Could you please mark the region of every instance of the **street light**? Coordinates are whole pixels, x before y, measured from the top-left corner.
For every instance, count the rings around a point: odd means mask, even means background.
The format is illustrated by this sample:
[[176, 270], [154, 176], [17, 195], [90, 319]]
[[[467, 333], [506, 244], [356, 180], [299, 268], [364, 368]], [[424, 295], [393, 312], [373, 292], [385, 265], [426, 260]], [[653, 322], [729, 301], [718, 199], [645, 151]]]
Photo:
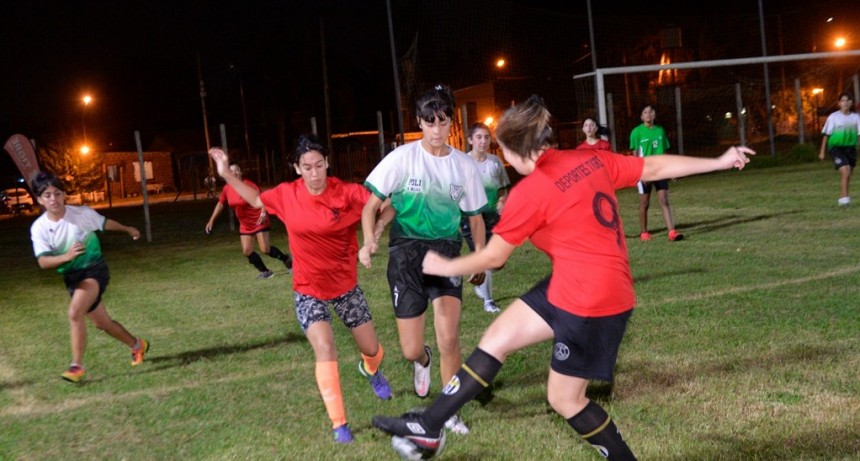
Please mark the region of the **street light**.
[[86, 109], [92, 101], [92, 97], [88, 94], [87, 94], [82, 97], [82, 101], [84, 105], [82, 112], [82, 124], [84, 141], [84, 145], [81, 149], [82, 154], [86, 155], [89, 151], [88, 143], [85, 124], [85, 119]]

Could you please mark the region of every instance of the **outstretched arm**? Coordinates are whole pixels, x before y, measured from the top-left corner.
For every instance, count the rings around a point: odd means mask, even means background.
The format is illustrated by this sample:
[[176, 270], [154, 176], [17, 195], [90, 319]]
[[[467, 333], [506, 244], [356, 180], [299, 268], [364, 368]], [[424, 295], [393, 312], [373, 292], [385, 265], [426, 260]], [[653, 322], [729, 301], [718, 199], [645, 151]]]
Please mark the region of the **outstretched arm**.
[[446, 258], [431, 250], [427, 252], [423, 261], [423, 272], [430, 275], [447, 276], [456, 276], [482, 273], [488, 269], [494, 269], [504, 265], [516, 247], [497, 235], [493, 235], [486, 247], [479, 251], [473, 252], [467, 255], [451, 259]]
[[672, 178], [684, 177], [704, 173], [735, 168], [742, 169], [750, 161], [747, 155], [755, 155], [754, 151], [744, 146], [735, 146], [728, 149], [719, 158], [707, 158], [671, 155], [646, 156], [641, 180], [648, 182]]
[[114, 220], [110, 219], [106, 219], [104, 227], [105, 230], [114, 231], [120, 231], [128, 233], [131, 236], [133, 240], [137, 240], [140, 238], [140, 234], [139, 230], [134, 227], [130, 226], [126, 226]]
[[238, 194], [244, 200], [253, 207], [259, 209], [265, 208], [259, 197], [259, 192], [252, 187], [246, 184], [238, 177], [233, 174], [229, 169], [229, 161], [225, 152], [219, 148], [213, 148], [208, 151], [210, 156], [216, 164], [218, 173]]

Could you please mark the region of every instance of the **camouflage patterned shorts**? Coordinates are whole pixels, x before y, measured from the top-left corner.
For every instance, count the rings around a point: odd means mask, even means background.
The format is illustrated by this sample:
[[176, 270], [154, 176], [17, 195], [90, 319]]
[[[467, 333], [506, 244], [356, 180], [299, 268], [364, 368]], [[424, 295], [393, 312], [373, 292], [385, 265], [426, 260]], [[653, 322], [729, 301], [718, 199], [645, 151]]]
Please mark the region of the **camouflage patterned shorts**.
[[372, 320], [368, 304], [361, 288], [357, 284], [356, 287], [344, 294], [330, 300], [321, 300], [315, 297], [294, 292], [296, 317], [304, 333], [314, 322], [323, 321], [331, 323], [332, 318], [329, 308], [330, 306], [342, 321], [347, 328], [351, 330], [363, 324]]

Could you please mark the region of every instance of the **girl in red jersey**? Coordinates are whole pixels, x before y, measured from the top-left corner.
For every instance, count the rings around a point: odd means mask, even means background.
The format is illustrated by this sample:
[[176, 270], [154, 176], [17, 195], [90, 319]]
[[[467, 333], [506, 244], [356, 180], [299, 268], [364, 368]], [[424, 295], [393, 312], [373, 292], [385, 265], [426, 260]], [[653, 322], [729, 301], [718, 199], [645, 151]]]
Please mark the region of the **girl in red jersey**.
[[[293, 282], [296, 317], [315, 354], [315, 377], [333, 428], [334, 440], [338, 443], [350, 443], [354, 440], [345, 415], [330, 309], [336, 313], [351, 332], [362, 356], [357, 370], [368, 379], [376, 395], [383, 400], [391, 399], [391, 389], [380, 368], [384, 352], [378, 340], [367, 301], [357, 282], [357, 261], [358, 245], [356, 233], [369, 192], [363, 185], [343, 182], [327, 175], [328, 164], [325, 149], [314, 136], [306, 135], [299, 138], [294, 166], [301, 178], [292, 182], [285, 182], [262, 193], [244, 182], [227, 167], [227, 156], [221, 149], [213, 148], [209, 153], [217, 165], [219, 173], [244, 201], [257, 210], [265, 209], [278, 217], [286, 226], [291, 250], [295, 259]], [[393, 212], [383, 213], [373, 235], [377, 240], [385, 224], [393, 218]]]
[[475, 350], [432, 405], [422, 413], [409, 412], [398, 418], [374, 416], [373, 425], [428, 451], [436, 450], [442, 443], [444, 421], [490, 385], [508, 354], [548, 339], [554, 343], [546, 395], [550, 404], [574, 429], [611, 461], [636, 459], [607, 413], [597, 404], [586, 397], [587, 383], [592, 379], [612, 381], [618, 349], [636, 300], [615, 190], [636, 185], [639, 180], [648, 181], [744, 167], [753, 151], [745, 147], [732, 147], [718, 158], [698, 158], [679, 156], [632, 157], [601, 150], [561, 151], [551, 148], [550, 115], [540, 98], [534, 95], [525, 102], [506, 111], [495, 133], [507, 162], [525, 177], [512, 189], [494, 235], [483, 250], [453, 260], [431, 252], [424, 257], [423, 272], [445, 277], [473, 273], [504, 264], [516, 247], [529, 240], [552, 260], [552, 275], [518, 298], [490, 325]]
[[[254, 242], [255, 238], [261, 252], [283, 262], [289, 272], [292, 267], [292, 258], [276, 247], [271, 245], [269, 237], [270, 222], [265, 209], [257, 209], [251, 206], [240, 197], [233, 187], [228, 184], [223, 189], [214, 210], [205, 228], [207, 234], [211, 233], [215, 221], [221, 214], [226, 204], [232, 208], [240, 225], [240, 241], [243, 253], [251, 264], [259, 271], [258, 279], [266, 279], [275, 275], [265, 264], [260, 256], [254, 250]], [[259, 192], [259, 187], [248, 179], [242, 179], [242, 171], [238, 164], [233, 163], [228, 167], [235, 177]]]
[[583, 122], [582, 126], [582, 130], [586, 137], [586, 139], [575, 148], [582, 149], [611, 150], [611, 146], [609, 142], [602, 137], [606, 132], [606, 128], [598, 125], [597, 121], [592, 117], [586, 117]]

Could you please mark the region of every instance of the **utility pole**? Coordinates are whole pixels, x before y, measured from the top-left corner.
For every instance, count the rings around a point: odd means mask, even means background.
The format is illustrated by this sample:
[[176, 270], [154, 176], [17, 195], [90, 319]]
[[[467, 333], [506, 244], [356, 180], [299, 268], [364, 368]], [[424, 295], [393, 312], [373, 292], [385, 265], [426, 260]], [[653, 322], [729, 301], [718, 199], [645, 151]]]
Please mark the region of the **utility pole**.
[[206, 144], [206, 149], [209, 168], [209, 176], [214, 178], [214, 163], [212, 159], [208, 154], [211, 147], [206, 107], [205, 102], [206, 93], [203, 78], [200, 56], [198, 52], [197, 57], [198, 78], [199, 82], [202, 114]]

